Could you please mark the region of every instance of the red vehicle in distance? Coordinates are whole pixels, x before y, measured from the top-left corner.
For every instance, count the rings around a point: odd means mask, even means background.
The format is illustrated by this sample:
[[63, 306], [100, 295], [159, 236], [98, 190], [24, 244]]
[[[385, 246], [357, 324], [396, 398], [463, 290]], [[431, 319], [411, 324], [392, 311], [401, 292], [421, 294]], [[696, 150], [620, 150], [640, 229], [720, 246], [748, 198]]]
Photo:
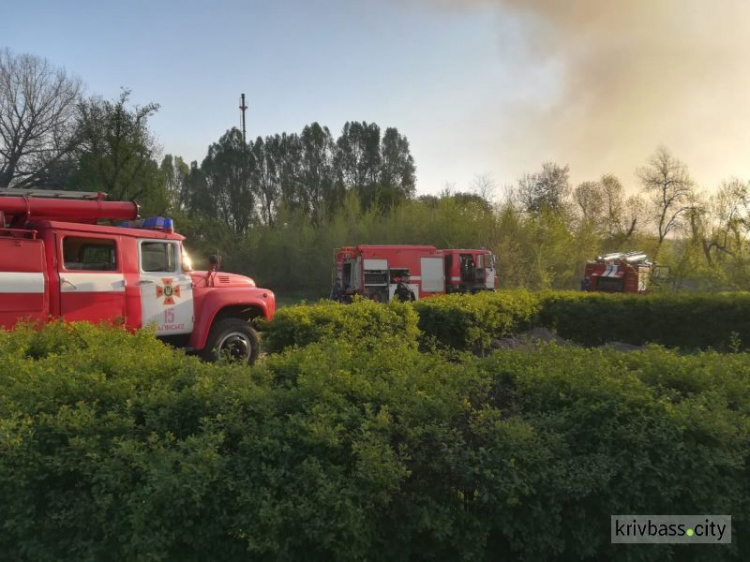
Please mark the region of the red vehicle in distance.
[[646, 254], [639, 252], [629, 252], [627, 253], [615, 253], [599, 256], [596, 260], [588, 262], [585, 267], [584, 278], [581, 283], [582, 290], [587, 291], [634, 293], [646, 293], [654, 266], [647, 258]]
[[487, 249], [438, 249], [434, 246], [422, 245], [360, 245], [337, 248], [334, 253], [333, 289], [330, 296], [336, 300], [349, 300], [355, 295], [382, 302], [390, 302], [397, 293], [400, 284], [404, 284], [416, 300], [432, 296], [453, 293], [473, 293], [486, 290], [494, 290], [497, 284], [496, 257]]

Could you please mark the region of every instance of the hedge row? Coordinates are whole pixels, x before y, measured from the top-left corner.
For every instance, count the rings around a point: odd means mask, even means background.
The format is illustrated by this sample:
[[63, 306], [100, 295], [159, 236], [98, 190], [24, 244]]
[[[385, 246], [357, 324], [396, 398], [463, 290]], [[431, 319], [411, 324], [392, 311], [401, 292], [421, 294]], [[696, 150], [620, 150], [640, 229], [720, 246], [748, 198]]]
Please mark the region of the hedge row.
[[418, 337], [423, 344], [435, 342], [442, 346], [460, 350], [488, 349], [494, 339], [506, 337], [533, 327], [549, 328], [565, 339], [587, 346], [595, 346], [615, 341], [636, 345], [651, 343], [687, 350], [708, 349], [727, 350], [750, 349], [750, 294], [716, 295], [615, 295], [598, 293], [506, 291], [473, 295], [453, 295], [422, 300], [411, 305], [419, 317], [409, 315], [409, 306], [399, 305], [381, 306], [364, 300], [349, 306], [325, 303], [280, 309], [266, 336], [270, 351], [280, 351], [291, 345], [306, 345], [332, 335], [353, 341], [366, 333], [379, 338], [401, 332], [399, 337], [413, 342]]
[[[165, 348], [147, 334], [131, 336], [115, 329], [53, 325], [40, 332], [0, 333], [0, 534], [0, 553], [7, 560], [322, 560], [749, 560], [750, 356], [745, 354], [680, 356], [658, 348], [627, 355], [597, 350], [549, 348], [501, 353], [484, 359], [466, 356], [462, 363], [419, 352], [409, 343], [374, 344], [364, 355], [359, 345], [330, 340], [270, 357], [253, 369], [206, 365]], [[610, 545], [610, 514], [732, 514], [733, 544], [720, 546]]]
[[278, 310], [272, 323], [263, 326], [264, 334], [263, 340], [265, 349], [272, 353], [282, 351], [288, 347], [294, 346], [303, 347], [312, 343], [331, 338], [341, 341], [358, 342], [364, 346], [368, 342], [392, 340], [408, 342], [416, 346], [419, 333], [417, 326], [418, 317], [411, 307], [396, 302], [386, 306], [367, 300], [359, 300], [350, 305], [346, 305], [329, 301], [322, 301], [313, 305], [302, 305], [282, 308]]
[[554, 329], [560, 336], [588, 346], [600, 345], [608, 341], [620, 341], [635, 345], [654, 343], [669, 347], [691, 350], [711, 348], [725, 350], [733, 348], [750, 349], [750, 294], [720, 294], [610, 295], [593, 293], [543, 293], [541, 297], [541, 310], [538, 320], [539, 325]]
[[422, 300], [413, 304], [419, 316], [418, 326], [424, 335], [424, 341], [432, 338], [444, 346], [456, 349], [485, 349], [489, 347], [493, 339], [509, 336], [531, 327], [540, 312], [541, 302], [536, 294], [521, 290], [496, 293], [485, 292], [474, 295], [450, 295], [443, 297]]

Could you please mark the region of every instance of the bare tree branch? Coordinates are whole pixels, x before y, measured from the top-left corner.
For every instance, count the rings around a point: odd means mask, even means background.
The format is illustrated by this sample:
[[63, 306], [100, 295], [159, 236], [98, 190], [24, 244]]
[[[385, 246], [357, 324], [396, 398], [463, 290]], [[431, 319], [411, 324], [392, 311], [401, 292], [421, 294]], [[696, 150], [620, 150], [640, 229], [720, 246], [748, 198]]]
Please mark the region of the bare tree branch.
[[79, 79], [67, 75], [64, 70], [54, 69], [48, 61], [31, 55], [15, 55], [7, 49], [0, 50], [0, 187], [23, 187], [32, 185], [46, 175], [48, 170], [74, 151], [78, 141], [75, 116], [75, 111], [82, 87]]

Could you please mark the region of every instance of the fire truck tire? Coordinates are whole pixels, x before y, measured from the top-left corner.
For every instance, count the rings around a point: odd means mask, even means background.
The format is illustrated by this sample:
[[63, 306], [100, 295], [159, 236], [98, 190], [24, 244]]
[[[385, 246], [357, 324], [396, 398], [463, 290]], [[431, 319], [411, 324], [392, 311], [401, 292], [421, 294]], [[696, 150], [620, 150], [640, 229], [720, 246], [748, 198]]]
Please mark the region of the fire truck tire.
[[260, 351], [258, 334], [247, 321], [237, 318], [226, 318], [215, 323], [210, 330], [206, 346], [202, 354], [204, 360], [213, 362], [223, 357], [227, 357], [235, 361], [250, 364], [254, 363], [258, 356]]

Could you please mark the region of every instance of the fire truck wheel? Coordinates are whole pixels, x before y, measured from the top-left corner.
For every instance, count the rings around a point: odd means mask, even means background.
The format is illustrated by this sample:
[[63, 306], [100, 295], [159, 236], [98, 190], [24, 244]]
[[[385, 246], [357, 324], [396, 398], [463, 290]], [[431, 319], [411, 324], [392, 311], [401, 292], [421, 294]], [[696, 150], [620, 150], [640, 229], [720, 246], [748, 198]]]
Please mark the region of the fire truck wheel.
[[258, 335], [247, 321], [237, 318], [226, 318], [215, 323], [210, 331], [203, 354], [203, 358], [208, 361], [215, 361], [226, 356], [229, 360], [251, 364], [256, 360], [259, 354], [259, 342]]

